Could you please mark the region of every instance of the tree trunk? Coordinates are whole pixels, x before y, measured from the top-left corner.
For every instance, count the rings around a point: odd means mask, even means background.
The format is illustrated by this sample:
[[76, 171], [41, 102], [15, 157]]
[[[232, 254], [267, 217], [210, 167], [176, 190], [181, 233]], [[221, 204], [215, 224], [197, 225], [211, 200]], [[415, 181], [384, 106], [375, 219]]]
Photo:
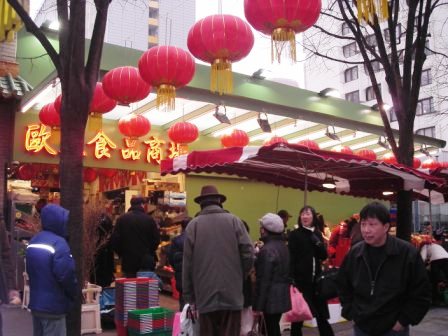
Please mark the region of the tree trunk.
[[407, 241], [410, 241], [412, 230], [412, 191], [402, 190], [398, 192], [397, 199], [397, 237]]

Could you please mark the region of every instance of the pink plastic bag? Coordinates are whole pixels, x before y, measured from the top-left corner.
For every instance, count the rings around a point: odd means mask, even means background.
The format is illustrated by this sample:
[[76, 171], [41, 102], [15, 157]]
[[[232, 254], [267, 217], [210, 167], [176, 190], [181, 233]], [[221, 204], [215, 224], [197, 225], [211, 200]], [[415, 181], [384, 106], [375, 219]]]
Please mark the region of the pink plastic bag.
[[302, 294], [298, 289], [291, 285], [290, 288], [290, 293], [292, 309], [284, 315], [287, 322], [298, 322], [307, 320], [311, 320], [313, 317], [309, 307]]
[[181, 332], [180, 320], [181, 312], [177, 312], [174, 317], [173, 328], [172, 332], [172, 336], [179, 336]]

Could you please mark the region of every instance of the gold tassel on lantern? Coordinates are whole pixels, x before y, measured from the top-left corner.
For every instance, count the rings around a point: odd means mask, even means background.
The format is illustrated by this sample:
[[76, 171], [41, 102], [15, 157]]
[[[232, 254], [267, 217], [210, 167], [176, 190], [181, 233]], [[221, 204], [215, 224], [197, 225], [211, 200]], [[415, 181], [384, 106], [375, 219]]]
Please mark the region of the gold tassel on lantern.
[[175, 90], [175, 86], [167, 84], [162, 84], [157, 88], [157, 92], [156, 105], [159, 110], [164, 106], [166, 111], [171, 111], [175, 110], [175, 99], [176, 95]]
[[211, 79], [210, 88], [211, 92], [217, 92], [221, 95], [226, 94], [231, 94], [233, 90], [233, 82], [232, 67], [231, 63], [227, 60], [223, 59], [216, 59], [211, 66]]
[[51, 143], [55, 145], [60, 146], [61, 140], [61, 128], [59, 127], [51, 127]]
[[388, 0], [357, 0], [358, 22], [365, 22], [374, 23], [374, 16], [376, 15], [379, 21], [383, 21], [388, 19], [389, 15], [388, 4]]
[[271, 58], [273, 63], [275, 59], [280, 63], [281, 59], [281, 55], [285, 48], [287, 48], [289, 42], [289, 57], [292, 62], [296, 62], [296, 48], [295, 33], [292, 29], [288, 28], [277, 28], [272, 31], [271, 37]]
[[102, 115], [101, 113], [91, 112], [89, 116], [88, 123], [88, 130], [92, 132], [96, 132], [102, 129]]

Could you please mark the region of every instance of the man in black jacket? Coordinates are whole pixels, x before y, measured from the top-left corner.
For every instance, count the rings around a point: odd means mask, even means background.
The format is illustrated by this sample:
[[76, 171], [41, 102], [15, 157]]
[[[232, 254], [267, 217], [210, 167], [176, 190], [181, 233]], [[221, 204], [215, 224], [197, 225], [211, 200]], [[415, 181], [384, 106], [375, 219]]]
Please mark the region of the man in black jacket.
[[424, 265], [418, 251], [410, 244], [389, 235], [388, 231], [390, 226], [389, 211], [384, 205], [378, 202], [373, 202], [364, 207], [360, 212], [361, 226], [361, 232], [364, 240], [353, 246], [343, 262], [338, 275], [338, 282], [342, 307], [342, 316], [354, 322], [354, 336], [409, 335], [409, 325], [416, 325], [423, 319], [430, 306], [431, 293], [430, 285]]
[[142, 197], [135, 197], [131, 199], [131, 206], [128, 211], [117, 219], [115, 230], [112, 237], [112, 245], [115, 251], [122, 259], [122, 271], [125, 277], [132, 278], [136, 277], [136, 274], [142, 265], [143, 259], [149, 255], [154, 261], [152, 271], [154, 270], [156, 258], [155, 252], [160, 242], [160, 235], [159, 230], [155, 222], [150, 216], [145, 213], [143, 205], [146, 200]]

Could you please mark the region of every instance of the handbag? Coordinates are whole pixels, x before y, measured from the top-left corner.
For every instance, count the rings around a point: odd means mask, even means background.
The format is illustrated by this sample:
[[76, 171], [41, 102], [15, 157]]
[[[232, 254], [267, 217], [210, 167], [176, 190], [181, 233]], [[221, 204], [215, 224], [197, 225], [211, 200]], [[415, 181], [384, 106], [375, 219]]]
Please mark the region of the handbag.
[[301, 292], [295, 287], [291, 284], [290, 289], [291, 306], [292, 306], [291, 310], [285, 313], [285, 317], [286, 321], [291, 322], [299, 322], [307, 320], [311, 320], [313, 317], [310, 309]]
[[267, 330], [265, 320], [263, 314], [261, 314], [254, 318], [252, 328], [247, 334], [247, 336], [261, 336], [267, 333]]
[[180, 316], [180, 334], [178, 335], [187, 336], [195, 336], [199, 335], [199, 322], [192, 310], [189, 304], [186, 304], [183, 309]]
[[338, 273], [339, 268], [330, 268], [325, 270], [317, 277], [316, 282], [316, 295], [325, 300], [329, 300], [338, 297], [338, 288], [336, 280]]

